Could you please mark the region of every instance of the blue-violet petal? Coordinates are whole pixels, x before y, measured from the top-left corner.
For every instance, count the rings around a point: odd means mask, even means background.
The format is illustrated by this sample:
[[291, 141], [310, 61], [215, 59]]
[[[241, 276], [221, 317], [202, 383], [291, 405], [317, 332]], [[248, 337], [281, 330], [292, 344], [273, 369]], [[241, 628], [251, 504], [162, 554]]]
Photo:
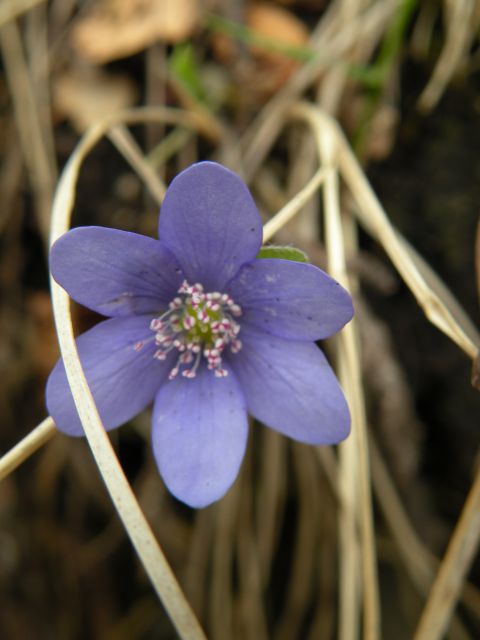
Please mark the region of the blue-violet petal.
[[178, 175], [169, 186], [160, 212], [159, 231], [160, 239], [169, 247], [179, 261], [190, 284], [200, 282], [207, 291], [221, 291], [243, 263], [253, 260], [257, 254], [262, 240], [262, 226], [259, 213], [248, 189], [238, 176], [223, 166], [210, 162], [201, 162], [190, 167]]
[[67, 232], [56, 241], [52, 248], [50, 256], [50, 267], [54, 278], [69, 294], [74, 300], [99, 313], [108, 316], [117, 316], [155, 312], [166, 307], [175, 294], [184, 276], [174, 256], [160, 241], [134, 233], [100, 227], [80, 227]]
[[327, 274], [314, 265], [278, 259], [260, 259], [244, 265], [228, 286], [228, 292], [242, 308], [242, 326], [248, 324], [275, 335], [289, 339], [311, 341], [326, 338], [339, 331], [353, 317], [353, 308], [350, 294], [338, 283]]
[[[76, 343], [82, 365], [101, 417], [107, 430], [117, 427], [134, 417], [150, 403], [173, 365], [171, 357], [162, 362], [153, 357], [155, 347], [149, 327], [150, 316], [131, 316], [111, 319], [102, 322], [78, 337]], [[71, 436], [83, 436], [84, 432], [68, 385], [63, 361], [59, 359], [47, 382], [46, 397], [47, 407], [58, 429]]]
[[196, 377], [188, 380], [180, 376], [162, 386], [155, 400], [152, 431], [153, 449], [158, 468], [170, 492], [180, 500], [195, 508], [206, 506], [222, 497], [236, 479], [245, 451], [248, 432], [248, 425], [244, 397], [232, 372], [226, 378], [217, 378], [203, 366], [198, 369]]
[[350, 429], [350, 415], [344, 396], [334, 373], [320, 349], [313, 343], [287, 340], [242, 326], [241, 336], [244, 348], [237, 354], [228, 359], [237, 376], [246, 399], [248, 411], [264, 424], [300, 442], [318, 445], [335, 444], [346, 438]]

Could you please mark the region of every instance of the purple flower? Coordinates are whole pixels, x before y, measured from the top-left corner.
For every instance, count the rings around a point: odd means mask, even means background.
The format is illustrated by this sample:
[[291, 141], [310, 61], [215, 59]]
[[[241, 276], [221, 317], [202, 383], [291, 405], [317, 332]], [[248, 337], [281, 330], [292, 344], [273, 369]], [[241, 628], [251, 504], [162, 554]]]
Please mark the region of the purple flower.
[[[236, 175], [218, 164], [205, 161], [190, 167], [174, 179], [166, 194], [159, 221], [159, 240], [128, 232], [98, 227], [75, 228], [64, 235], [53, 246], [49, 262], [53, 276], [75, 301], [109, 318], [77, 338], [80, 359], [106, 429], [112, 429], [128, 421], [154, 400], [152, 431], [153, 450], [160, 473], [172, 494], [192, 507], [204, 507], [223, 496], [237, 476], [245, 450], [248, 432], [247, 411], [266, 425], [298, 441], [313, 444], [334, 444], [349, 434], [350, 420], [346, 402], [333, 372], [315, 341], [336, 333], [353, 315], [351, 297], [339, 284], [314, 265], [279, 259], [257, 259], [262, 239], [262, 222], [248, 189]], [[73, 436], [84, 435], [67, 381], [64, 366], [60, 359], [49, 377], [46, 393], [48, 409], [60, 431]]]

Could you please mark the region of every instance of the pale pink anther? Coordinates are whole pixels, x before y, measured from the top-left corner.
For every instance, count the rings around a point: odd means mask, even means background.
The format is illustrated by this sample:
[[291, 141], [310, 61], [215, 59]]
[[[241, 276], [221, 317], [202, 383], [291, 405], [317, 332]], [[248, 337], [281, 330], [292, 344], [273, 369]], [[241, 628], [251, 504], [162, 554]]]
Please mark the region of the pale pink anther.
[[168, 376], [169, 380], [172, 380], [178, 375], [179, 369], [178, 367], [174, 367], [170, 372]]
[[220, 368], [218, 368], [214, 370], [214, 375], [217, 377], [225, 377], [228, 375], [228, 371], [226, 369]]
[[177, 339], [176, 338], [173, 342], [173, 346], [178, 349], [178, 351], [182, 352], [185, 351], [186, 347], [186, 346], [181, 340]]
[[207, 323], [209, 319], [208, 313], [203, 309], [199, 309], [197, 312], [197, 316], [199, 320], [203, 323]]
[[169, 307], [172, 311], [173, 310], [181, 308], [182, 304], [183, 304], [181, 298], [177, 297], [176, 297], [169, 303]]
[[196, 318], [190, 315], [186, 315], [183, 320], [183, 327], [187, 330], [191, 329], [196, 323]]
[[197, 296], [192, 296], [191, 303], [193, 309], [196, 310], [204, 303], [203, 294], [201, 294]]
[[237, 339], [236, 339], [234, 340], [233, 340], [230, 346], [231, 352], [233, 353], [237, 353], [241, 350], [242, 346], [242, 344], [241, 340]]
[[164, 327], [164, 323], [158, 318], [154, 318], [151, 322], [150, 325], [150, 329], [155, 332], [159, 331]]

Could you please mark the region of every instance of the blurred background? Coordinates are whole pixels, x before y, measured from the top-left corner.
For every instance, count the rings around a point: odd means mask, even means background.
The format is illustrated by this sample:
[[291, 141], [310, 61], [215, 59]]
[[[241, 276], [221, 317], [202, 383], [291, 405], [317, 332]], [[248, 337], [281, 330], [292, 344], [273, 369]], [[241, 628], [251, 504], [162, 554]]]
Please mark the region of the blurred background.
[[[122, 154], [126, 140], [143, 151], [145, 164], [167, 183], [180, 169], [200, 159], [215, 159], [240, 172], [247, 180], [266, 220], [302, 187], [318, 166], [312, 135], [303, 126], [286, 122], [285, 113], [300, 98], [338, 118], [391, 220], [425, 258], [478, 326], [480, 259], [478, 224], [480, 193], [480, 2], [473, 0], [291, 0], [268, 2], [229, 0], [4, 0], [0, 1], [0, 452], [5, 453], [46, 417], [43, 387], [58, 356], [48, 285], [48, 239], [51, 204], [58, 176], [85, 129], [107, 115], [135, 106], [172, 106], [197, 118], [198, 131], [179, 125], [153, 123], [127, 128], [120, 125], [93, 148], [80, 173], [73, 225], [95, 224], [155, 235], [159, 208]], [[329, 473], [329, 458], [254, 424], [240, 478], [225, 500], [196, 513], [168, 496], [154, 464], [149, 445], [149, 412], [111, 435], [122, 465], [149, 520], [208, 636], [216, 640], [325, 640], [338, 636], [338, 501]], [[471, 362], [452, 342], [430, 325], [381, 247], [360, 229], [359, 250], [348, 266], [361, 285], [355, 301], [360, 331], [364, 388], [369, 421], [383, 639], [402, 640], [412, 636], [432, 580], [478, 467], [479, 395], [471, 383]], [[0, 638], [7, 640], [167, 640], [176, 636], [124, 533], [85, 442], [57, 435], [0, 484]], [[325, 267], [319, 195], [274, 240], [305, 249], [314, 264]], [[480, 638], [480, 562], [472, 566], [448, 637], [461, 640]], [[75, 327], [81, 332], [99, 320], [89, 311], [74, 307]]]

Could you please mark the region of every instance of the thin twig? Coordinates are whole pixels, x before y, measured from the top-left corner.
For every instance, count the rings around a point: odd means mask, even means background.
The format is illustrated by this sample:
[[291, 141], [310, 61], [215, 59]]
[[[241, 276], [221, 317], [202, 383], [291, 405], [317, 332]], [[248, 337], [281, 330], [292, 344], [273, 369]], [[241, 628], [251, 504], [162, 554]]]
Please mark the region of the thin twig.
[[307, 201], [311, 198], [322, 183], [324, 182], [326, 174], [324, 169], [320, 168], [314, 175], [303, 189], [302, 189], [273, 217], [264, 225], [263, 234], [263, 242], [270, 240], [275, 234], [281, 228], [297, 214]]
[[[471, 334], [472, 323], [464, 324], [461, 319], [448, 305], [448, 301], [441, 297], [432, 289], [390, 221], [371, 187], [339, 126], [321, 110], [304, 103], [299, 103], [291, 111], [292, 115], [304, 116], [322, 123], [334, 130], [338, 148], [338, 161], [341, 174], [358, 206], [356, 215], [370, 234], [380, 242], [399, 273], [419, 303], [428, 319], [452, 340], [472, 359], [476, 357], [478, 349], [478, 332]], [[461, 306], [457, 302], [456, 309]]]
[[4, 479], [41, 447], [48, 442], [57, 431], [53, 419], [48, 415], [41, 423], [19, 442], [7, 453], [0, 458], [0, 481]]
[[[238, 617], [233, 636], [228, 636], [239, 640], [250, 638], [254, 640], [268, 640], [266, 614], [263, 595], [257, 544], [255, 540], [252, 503], [253, 484], [253, 476], [252, 471], [253, 461], [252, 448], [250, 448], [243, 463], [242, 480], [240, 487], [240, 498], [238, 504], [238, 525], [234, 533], [238, 572]], [[227, 636], [223, 636], [220, 640], [224, 640]]]
[[248, 182], [255, 174], [283, 125], [286, 111], [290, 109], [293, 100], [299, 96], [324, 70], [338, 64], [344, 65], [343, 57], [350, 48], [360, 40], [371, 39], [375, 34], [383, 31], [385, 25], [391, 18], [401, 0], [385, 0], [370, 5], [367, 9], [340, 32], [333, 30], [328, 34], [328, 39], [320, 32], [314, 39], [312, 46], [318, 49], [318, 54], [312, 60], [301, 67], [266, 105], [246, 131], [240, 143], [240, 147], [244, 150], [243, 157], [244, 174]]
[[51, 160], [45, 142], [37, 104], [18, 26], [14, 21], [4, 25], [0, 30], [0, 42], [6, 74], [11, 93], [16, 121], [24, 160], [35, 196], [39, 229], [46, 246], [48, 241], [49, 221], [51, 204], [55, 181], [54, 171], [50, 164]]
[[125, 158], [136, 172], [142, 179], [158, 205], [160, 205], [166, 192], [166, 187], [155, 171], [147, 161], [131, 133], [124, 125], [118, 124], [110, 129], [107, 135], [117, 149]]
[[[341, 507], [339, 513], [339, 539], [340, 547], [339, 570], [339, 640], [356, 640], [360, 618], [360, 582], [359, 578], [360, 560], [359, 538], [357, 528], [358, 487], [358, 418], [352, 404], [352, 389], [348, 363], [346, 361], [347, 355], [339, 337], [335, 341], [338, 348], [337, 363], [339, 378], [352, 408], [352, 432], [349, 438], [339, 446], [339, 464], [338, 487], [341, 498]], [[329, 166], [324, 192], [325, 224], [325, 231], [329, 272], [336, 279], [345, 285], [345, 260], [341, 228], [337, 217], [339, 205], [338, 200], [338, 176], [334, 168]], [[331, 159], [322, 144], [322, 160], [328, 168]]]
[[443, 637], [448, 627], [453, 612], [460, 595], [463, 583], [470, 568], [478, 548], [480, 539], [480, 469], [478, 469], [474, 481], [438, 572], [415, 634], [414, 640], [438, 640]]
[[260, 569], [263, 588], [267, 585], [271, 577], [272, 566], [278, 542], [281, 532], [281, 525], [284, 514], [285, 500], [287, 488], [287, 481], [284, 469], [287, 463], [287, 441], [283, 436], [271, 429], [263, 429], [261, 435], [261, 448], [262, 446], [260, 476], [255, 497], [256, 501], [257, 527], [256, 535]]
[[[355, 334], [355, 320], [347, 325], [338, 337], [338, 352], [339, 376], [350, 402], [352, 413], [353, 432], [349, 440], [340, 446], [342, 470], [340, 480], [344, 479], [342, 497], [344, 516], [351, 512], [348, 519], [351, 536], [356, 537], [355, 493], [359, 490], [359, 497], [362, 552], [362, 571], [364, 594], [364, 629], [366, 639], [379, 638], [380, 621], [379, 592], [374, 535], [373, 512], [371, 497], [368, 445], [365, 408], [361, 377], [358, 341]], [[344, 232], [341, 222], [338, 189], [338, 176], [335, 165], [338, 151], [336, 130], [329, 126], [330, 118], [319, 117], [320, 111], [311, 106], [300, 107], [292, 112], [292, 116], [304, 119], [313, 130], [324, 166], [328, 171], [324, 189], [324, 201], [326, 220], [326, 235], [330, 273], [346, 288], [352, 287], [347, 274], [344, 250]], [[350, 559], [344, 569], [342, 584], [345, 590], [345, 607], [340, 622], [344, 629], [344, 638], [355, 637], [354, 625], [356, 616], [354, 605], [356, 596], [354, 592], [355, 586], [344, 584], [349, 580], [355, 582], [354, 578], [346, 576], [349, 570], [355, 571], [355, 555], [352, 541], [345, 537], [344, 551]]]
[[233, 616], [232, 605], [233, 579], [232, 575], [234, 550], [233, 546], [240, 495], [240, 486], [242, 479], [242, 474], [225, 497], [215, 507], [214, 536], [212, 566], [212, 577], [210, 581], [210, 596], [209, 609], [211, 637], [215, 640], [220, 640], [233, 637]]
[[447, 32], [444, 45], [433, 72], [418, 101], [418, 105], [421, 110], [429, 111], [435, 107], [445, 90], [448, 83], [458, 68], [462, 58], [469, 49], [473, 40], [477, 36], [478, 22], [474, 19], [478, 6], [475, 0], [455, 0], [457, 1], [444, 3], [449, 14], [445, 21]]
[[284, 603], [281, 614], [278, 618], [276, 626], [275, 640], [291, 640], [302, 636], [302, 623], [311, 604], [316, 565], [312, 560], [318, 552], [318, 532], [320, 528], [319, 508], [321, 496], [318, 490], [319, 480], [319, 469], [314, 449], [298, 443], [294, 442], [292, 448], [294, 471], [296, 477], [298, 509], [296, 521], [295, 541], [291, 556], [290, 578], [288, 582]]

